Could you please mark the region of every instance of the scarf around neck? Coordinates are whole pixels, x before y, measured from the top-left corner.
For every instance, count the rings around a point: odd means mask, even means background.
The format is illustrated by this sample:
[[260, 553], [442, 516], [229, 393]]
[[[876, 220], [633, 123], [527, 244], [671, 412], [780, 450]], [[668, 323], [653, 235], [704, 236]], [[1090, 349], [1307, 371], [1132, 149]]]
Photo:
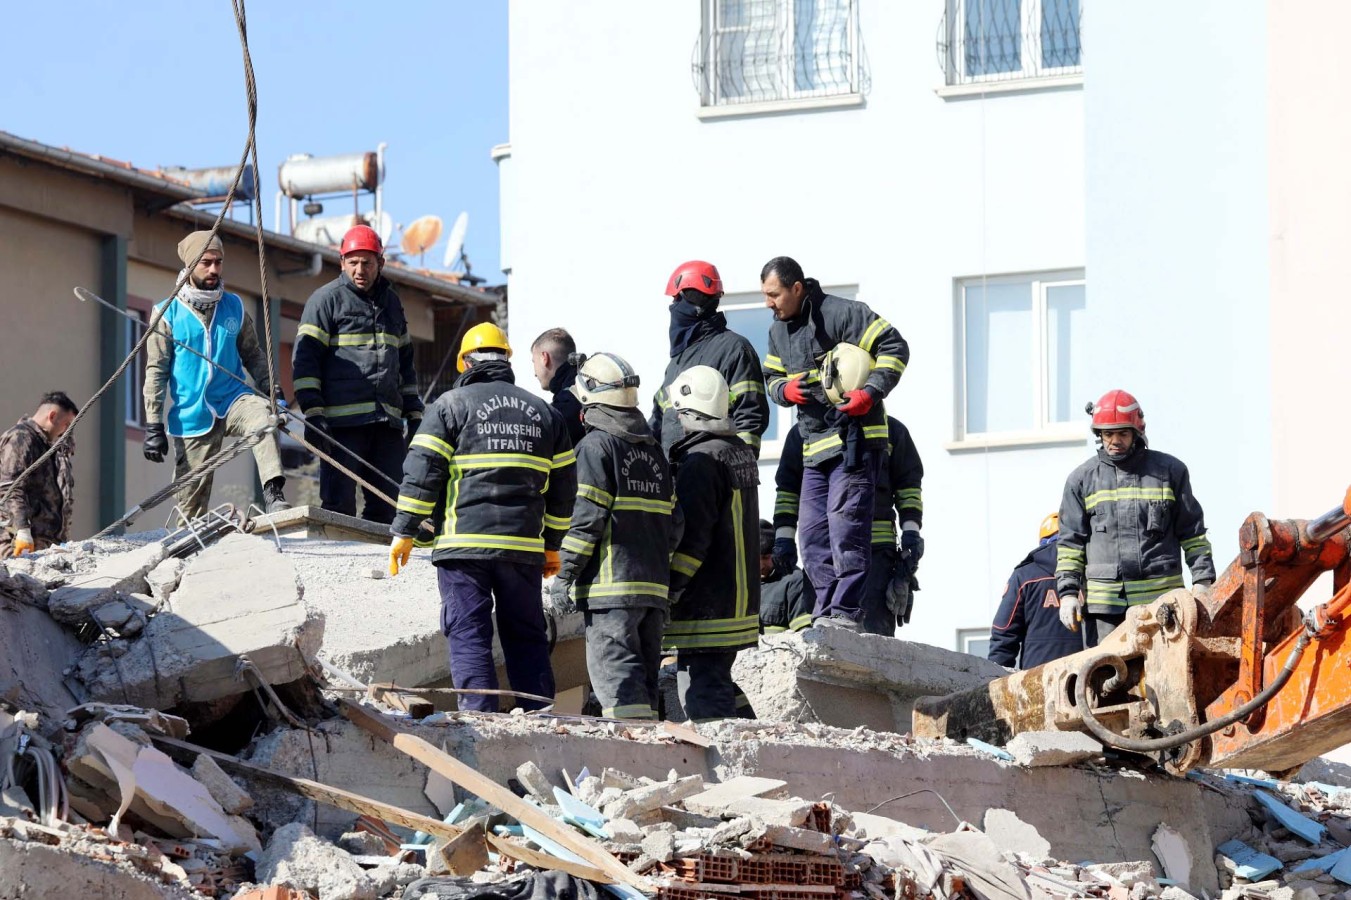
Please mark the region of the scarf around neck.
[[194, 285], [186, 269], [180, 271], [179, 278], [186, 278], [182, 287], [178, 292], [178, 297], [199, 312], [204, 313], [209, 312], [219, 301], [224, 294], [223, 285], [213, 290], [199, 288]]

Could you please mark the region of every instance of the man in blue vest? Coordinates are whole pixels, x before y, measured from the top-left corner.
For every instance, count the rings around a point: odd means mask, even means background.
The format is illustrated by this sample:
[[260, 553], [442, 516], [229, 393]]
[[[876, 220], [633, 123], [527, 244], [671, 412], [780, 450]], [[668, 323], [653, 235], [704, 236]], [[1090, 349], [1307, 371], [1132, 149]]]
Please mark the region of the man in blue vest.
[[[223, 244], [207, 231], [195, 231], [179, 242], [178, 253], [185, 267], [194, 266], [179, 293], [155, 306], [164, 313], [147, 343], [144, 391], [145, 426], [144, 455], [150, 462], [162, 462], [168, 451], [168, 436], [175, 438], [175, 478], [181, 478], [220, 451], [226, 437], [249, 435], [270, 425], [270, 404], [252, 392], [244, 381], [246, 370], [262, 395], [272, 394], [266, 354], [259, 345], [257, 333], [240, 297], [222, 289]], [[277, 434], [274, 429], [253, 447], [268, 513], [288, 509]], [[175, 497], [189, 519], [207, 513], [213, 481], [212, 474], [181, 487]], [[173, 402], [166, 415], [164, 407], [165, 388]]]

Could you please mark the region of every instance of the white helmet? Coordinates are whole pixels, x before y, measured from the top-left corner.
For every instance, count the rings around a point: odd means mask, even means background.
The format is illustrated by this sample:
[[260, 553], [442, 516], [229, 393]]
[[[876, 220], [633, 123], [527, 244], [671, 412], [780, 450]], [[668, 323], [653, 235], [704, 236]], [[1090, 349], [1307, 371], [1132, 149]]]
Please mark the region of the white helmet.
[[671, 403], [677, 411], [682, 427], [688, 431], [730, 432], [731, 424], [729, 418], [729, 391], [726, 381], [718, 370], [708, 366], [700, 365], [685, 370], [671, 383], [668, 392]]
[[875, 362], [869, 353], [856, 345], [842, 342], [835, 345], [825, 356], [820, 366], [822, 387], [830, 402], [837, 405], [843, 402], [849, 392], [860, 389], [865, 385]]
[[639, 377], [625, 360], [615, 354], [599, 353], [583, 359], [578, 369], [576, 381], [571, 390], [584, 406], [600, 404], [616, 407], [637, 408], [639, 404], [638, 391]]

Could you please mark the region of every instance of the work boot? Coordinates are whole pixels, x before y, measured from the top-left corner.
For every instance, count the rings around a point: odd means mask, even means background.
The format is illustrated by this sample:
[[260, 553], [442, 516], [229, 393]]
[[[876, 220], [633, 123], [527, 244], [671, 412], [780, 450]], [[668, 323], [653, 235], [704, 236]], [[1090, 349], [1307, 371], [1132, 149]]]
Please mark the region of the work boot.
[[812, 627], [833, 628], [837, 628], [850, 631], [856, 633], [860, 631], [860, 623], [854, 620], [844, 616], [824, 616], [813, 621]]
[[287, 501], [283, 492], [285, 481], [284, 477], [276, 477], [265, 483], [263, 488], [265, 514], [270, 514], [291, 509], [291, 505]]

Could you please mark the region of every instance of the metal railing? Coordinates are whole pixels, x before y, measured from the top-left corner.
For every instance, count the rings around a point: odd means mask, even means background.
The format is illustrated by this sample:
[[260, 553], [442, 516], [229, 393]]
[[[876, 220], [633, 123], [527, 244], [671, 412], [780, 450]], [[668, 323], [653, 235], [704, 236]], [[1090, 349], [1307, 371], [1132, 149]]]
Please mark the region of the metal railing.
[[725, 106], [867, 93], [871, 83], [858, 22], [857, 0], [703, 0], [704, 24], [692, 55], [693, 82], [704, 106]]
[[945, 0], [937, 41], [938, 59], [948, 85], [959, 85], [1081, 75], [1083, 70], [1080, 0]]

